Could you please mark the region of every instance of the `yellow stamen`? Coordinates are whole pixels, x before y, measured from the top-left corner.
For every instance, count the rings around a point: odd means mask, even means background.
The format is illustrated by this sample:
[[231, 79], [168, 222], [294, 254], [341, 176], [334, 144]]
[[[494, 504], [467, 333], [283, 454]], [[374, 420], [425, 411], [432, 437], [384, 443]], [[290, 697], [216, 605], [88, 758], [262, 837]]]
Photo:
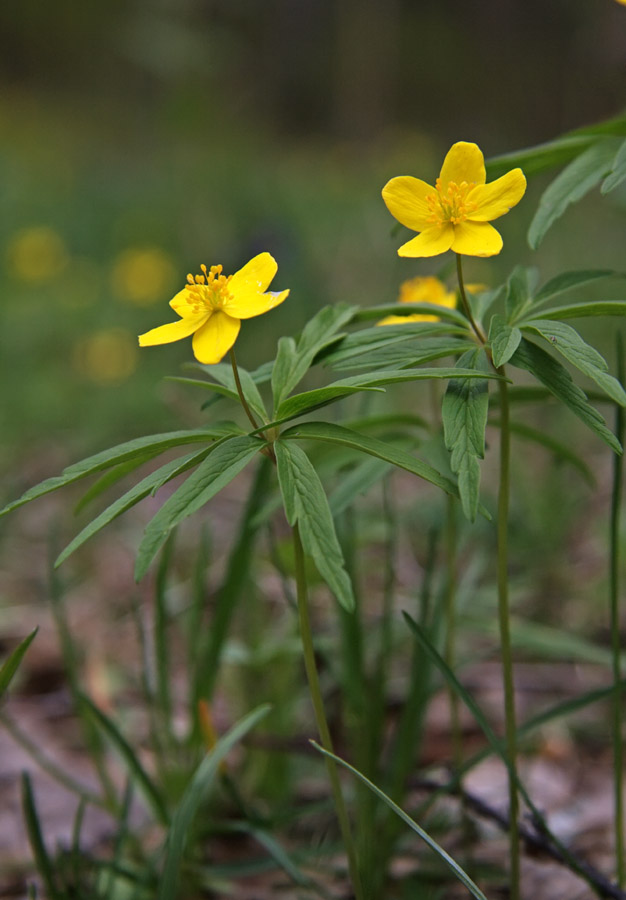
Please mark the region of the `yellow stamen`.
[[185, 287], [188, 293], [187, 299], [194, 313], [200, 313], [205, 310], [213, 311], [223, 309], [226, 304], [231, 297], [227, 287], [232, 277], [222, 275], [223, 265], [213, 265], [207, 271], [207, 266], [202, 263], [201, 268], [203, 274], [194, 276], [188, 275], [187, 279], [188, 283]]
[[426, 197], [426, 201], [430, 211], [429, 221], [440, 226], [449, 223], [457, 225], [466, 220], [471, 213], [476, 209], [476, 204], [467, 200], [467, 195], [475, 186], [474, 182], [468, 183], [464, 181], [459, 184], [455, 182], [449, 182], [445, 191], [439, 177], [435, 183], [436, 191]]

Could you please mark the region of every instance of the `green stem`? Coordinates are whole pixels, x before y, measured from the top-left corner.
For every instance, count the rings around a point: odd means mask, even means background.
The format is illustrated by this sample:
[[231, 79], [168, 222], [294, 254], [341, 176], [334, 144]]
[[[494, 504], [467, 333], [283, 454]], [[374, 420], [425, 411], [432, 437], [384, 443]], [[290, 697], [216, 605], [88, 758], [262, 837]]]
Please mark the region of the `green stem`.
[[[446, 582], [445, 605], [446, 623], [445, 660], [451, 670], [455, 670], [456, 628], [457, 621], [456, 610], [456, 599], [457, 579], [456, 566], [457, 544], [456, 511], [456, 499], [450, 495], [446, 495], [446, 535], [445, 546], [446, 568]], [[453, 763], [455, 772], [460, 771], [463, 763], [462, 741], [460, 724], [459, 701], [457, 693], [452, 685], [448, 685], [451, 732], [452, 738]]]
[[[509, 796], [510, 878], [510, 900], [520, 900], [519, 798], [517, 788], [517, 746], [515, 696], [510, 629], [510, 619], [508, 585], [508, 528], [510, 465], [510, 437], [509, 398], [504, 365], [494, 369], [503, 379], [498, 382], [500, 397], [501, 418], [500, 423], [500, 465], [497, 522], [497, 568], [498, 610], [505, 712], [505, 735], [507, 751]], [[486, 336], [474, 319], [464, 286], [461, 256], [457, 253], [456, 258], [460, 297], [466, 315], [480, 343], [485, 346], [487, 342]], [[490, 349], [485, 347], [492, 364]]]
[[[508, 515], [509, 505], [510, 453], [509, 402], [507, 382], [503, 379], [499, 383], [501, 416], [500, 433], [500, 472], [497, 520], [497, 564], [498, 610], [505, 708], [505, 730], [509, 776], [510, 893], [510, 900], [520, 900], [520, 856], [518, 820], [519, 814], [519, 801], [517, 787], [517, 744], [512, 652], [511, 648], [508, 585]], [[504, 366], [497, 370], [504, 377]]]
[[[617, 880], [619, 888], [623, 890], [626, 879], [626, 864], [624, 844], [623, 768], [624, 758], [622, 738], [622, 701], [623, 689], [621, 683], [619, 599], [619, 531], [623, 475], [623, 456], [614, 453], [610, 522], [610, 568], [609, 589], [613, 683], [614, 687], [612, 707], [614, 806], [614, 827], [615, 835]], [[617, 375], [620, 382], [624, 383], [623, 341], [618, 333], [616, 344], [617, 350]], [[616, 405], [615, 426], [616, 437], [622, 444], [624, 439], [624, 409]]]
[[230, 359], [236, 387], [239, 398], [245, 412], [254, 430], [258, 429], [258, 425], [246, 400], [243, 390], [239, 374], [234, 349], [231, 348], [229, 352]]
[[[325, 714], [319, 679], [315, 659], [315, 654], [308, 605], [308, 591], [304, 560], [304, 553], [297, 523], [292, 530], [295, 559], [295, 567], [299, 620], [305, 667], [320, 740], [323, 748], [331, 753], [334, 753], [330, 731]], [[348, 858], [349, 869], [356, 900], [364, 900], [364, 894], [361, 886], [356, 854], [349, 821], [335, 762], [327, 757], [326, 764], [340, 829]]]
[[461, 302], [463, 310], [471, 325], [473, 330], [483, 346], [486, 342], [486, 336], [475, 320], [472, 313], [470, 304], [466, 293], [463, 276], [462, 267], [462, 258], [460, 254], [456, 254], [456, 262], [459, 290]]

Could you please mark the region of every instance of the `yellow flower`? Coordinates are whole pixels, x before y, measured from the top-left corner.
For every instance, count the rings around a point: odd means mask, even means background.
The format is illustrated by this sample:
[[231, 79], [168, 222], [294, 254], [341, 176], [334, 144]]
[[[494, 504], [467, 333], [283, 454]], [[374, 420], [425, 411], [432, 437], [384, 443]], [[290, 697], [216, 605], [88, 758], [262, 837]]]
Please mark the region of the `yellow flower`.
[[420, 233], [398, 249], [398, 255], [408, 257], [431, 257], [451, 250], [459, 254], [485, 257], [498, 254], [502, 247], [502, 237], [489, 222], [505, 214], [521, 200], [526, 188], [526, 180], [521, 168], [514, 169], [487, 185], [483, 153], [475, 143], [459, 142], [452, 146], [445, 158], [440, 174], [434, 187], [413, 176], [402, 176], [390, 179], [382, 191], [383, 198], [390, 212], [401, 224]]
[[19, 231], [12, 239], [8, 249], [8, 258], [12, 273], [16, 278], [33, 285], [52, 281], [64, 270], [68, 263], [69, 259], [65, 244], [61, 236], [54, 230], [47, 226], [34, 226]]
[[[442, 306], [448, 308], [454, 308], [456, 304], [456, 293], [448, 291], [443, 283], [437, 278], [433, 276], [421, 277], [419, 276], [401, 283], [398, 303], [428, 303]], [[397, 324], [419, 321], [439, 321], [439, 316], [417, 313], [404, 316], [392, 315], [386, 317], [376, 324], [380, 325]]]
[[223, 276], [221, 265], [211, 267], [201, 266], [203, 274], [195, 276], [189, 275], [187, 285], [170, 301], [170, 305], [181, 317], [178, 321], [158, 327], [140, 336], [139, 343], [141, 347], [169, 343], [193, 335], [193, 351], [197, 360], [204, 364], [214, 364], [219, 362], [234, 344], [240, 329], [240, 320], [261, 315], [284, 301], [290, 291], [270, 292], [266, 290], [277, 272], [277, 263], [269, 253], [265, 252], [256, 256], [232, 276]]

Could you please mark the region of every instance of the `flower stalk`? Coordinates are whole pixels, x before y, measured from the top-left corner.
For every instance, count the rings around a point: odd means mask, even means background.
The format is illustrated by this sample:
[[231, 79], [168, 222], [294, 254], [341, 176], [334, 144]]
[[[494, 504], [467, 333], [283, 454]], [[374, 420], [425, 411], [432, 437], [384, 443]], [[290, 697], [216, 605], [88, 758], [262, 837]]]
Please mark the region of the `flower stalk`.
[[[504, 698], [505, 728], [508, 768], [510, 858], [510, 900], [520, 900], [519, 796], [517, 786], [517, 735], [512, 650], [511, 646], [508, 580], [508, 525], [510, 482], [510, 429], [509, 396], [504, 366], [494, 367], [501, 379], [498, 383], [500, 398], [500, 450], [497, 519], [497, 576], [498, 614]], [[474, 332], [482, 345], [486, 345], [486, 336], [473, 317], [464, 284], [461, 257], [457, 254], [457, 270], [461, 303]], [[487, 351], [492, 364], [491, 354]]]

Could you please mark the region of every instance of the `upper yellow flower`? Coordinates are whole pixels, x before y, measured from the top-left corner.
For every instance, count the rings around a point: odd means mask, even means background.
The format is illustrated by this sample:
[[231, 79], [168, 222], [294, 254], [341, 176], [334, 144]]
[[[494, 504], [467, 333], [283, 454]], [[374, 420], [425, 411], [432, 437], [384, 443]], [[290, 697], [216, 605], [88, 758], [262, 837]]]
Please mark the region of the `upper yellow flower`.
[[181, 317], [178, 321], [161, 326], [139, 336], [139, 343], [141, 347], [173, 342], [193, 334], [193, 351], [197, 360], [204, 364], [214, 364], [219, 362], [234, 344], [240, 329], [240, 320], [263, 314], [284, 301], [290, 291], [270, 292], [266, 290], [277, 272], [277, 263], [269, 253], [265, 252], [256, 256], [232, 276], [223, 276], [221, 265], [211, 267], [208, 271], [205, 265], [201, 266], [203, 274], [194, 277], [188, 274], [188, 284], [170, 301], [170, 305]]
[[[400, 288], [398, 303], [429, 303], [453, 309], [456, 305], [456, 293], [448, 291], [443, 283], [437, 278], [433, 276], [422, 277], [418, 276], [403, 282]], [[379, 325], [398, 324], [415, 321], [439, 321], [439, 317], [435, 315], [417, 313], [404, 316], [392, 315], [386, 317], [377, 323]]]
[[502, 247], [502, 237], [489, 222], [507, 213], [522, 197], [526, 188], [526, 180], [521, 168], [514, 169], [487, 185], [483, 153], [475, 143], [457, 142], [447, 153], [439, 176], [434, 187], [413, 176], [402, 176], [390, 179], [382, 191], [383, 198], [390, 212], [402, 225], [421, 233], [399, 248], [398, 255], [408, 257], [428, 257], [437, 255], [451, 249], [456, 253], [484, 257], [498, 254]]

